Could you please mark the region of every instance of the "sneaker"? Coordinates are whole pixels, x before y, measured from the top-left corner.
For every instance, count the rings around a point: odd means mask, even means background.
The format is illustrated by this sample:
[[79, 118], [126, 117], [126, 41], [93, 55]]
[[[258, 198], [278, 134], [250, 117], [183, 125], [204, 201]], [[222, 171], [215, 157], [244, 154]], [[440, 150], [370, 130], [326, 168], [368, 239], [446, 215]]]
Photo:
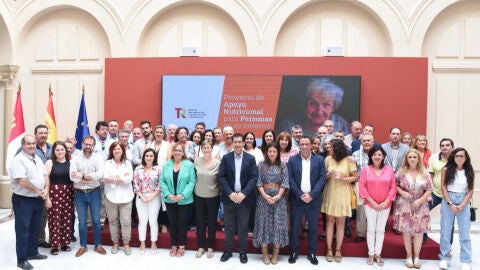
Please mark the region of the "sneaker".
[[462, 263], [462, 270], [471, 270], [471, 265], [468, 263]]
[[443, 270], [447, 270], [448, 268], [448, 261], [446, 260], [441, 260], [439, 264], [439, 268]]

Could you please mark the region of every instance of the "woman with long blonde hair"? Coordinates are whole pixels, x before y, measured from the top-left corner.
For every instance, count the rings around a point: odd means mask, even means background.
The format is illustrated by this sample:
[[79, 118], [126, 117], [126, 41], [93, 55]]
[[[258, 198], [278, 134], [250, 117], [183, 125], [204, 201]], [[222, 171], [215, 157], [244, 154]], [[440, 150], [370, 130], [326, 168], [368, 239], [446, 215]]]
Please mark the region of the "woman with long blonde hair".
[[[428, 198], [431, 194], [432, 190], [432, 181], [421, 160], [421, 153], [415, 149], [409, 149], [404, 156], [401, 167], [397, 174], [397, 199], [395, 205], [395, 211], [393, 227], [403, 233], [404, 244], [407, 254], [406, 265], [408, 269], [414, 267], [418, 269], [421, 265], [419, 259], [423, 238], [423, 234], [429, 230], [430, 226], [430, 218], [428, 204]], [[413, 237], [413, 255], [412, 252], [412, 235]]]

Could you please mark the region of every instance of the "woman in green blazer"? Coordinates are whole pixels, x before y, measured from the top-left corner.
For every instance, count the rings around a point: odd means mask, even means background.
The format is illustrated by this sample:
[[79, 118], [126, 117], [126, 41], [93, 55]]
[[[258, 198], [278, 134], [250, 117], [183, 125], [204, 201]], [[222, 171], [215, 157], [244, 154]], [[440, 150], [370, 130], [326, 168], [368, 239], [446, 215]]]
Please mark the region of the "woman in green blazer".
[[175, 256], [180, 257], [184, 255], [187, 236], [187, 226], [193, 210], [193, 194], [196, 178], [194, 166], [191, 162], [187, 160], [184, 147], [181, 143], [175, 143], [172, 148], [172, 154], [173, 158], [164, 164], [162, 171], [160, 183], [162, 191], [162, 197], [166, 204], [167, 208], [167, 214], [169, 221], [169, 227], [172, 249], [171, 247], [170, 256]]

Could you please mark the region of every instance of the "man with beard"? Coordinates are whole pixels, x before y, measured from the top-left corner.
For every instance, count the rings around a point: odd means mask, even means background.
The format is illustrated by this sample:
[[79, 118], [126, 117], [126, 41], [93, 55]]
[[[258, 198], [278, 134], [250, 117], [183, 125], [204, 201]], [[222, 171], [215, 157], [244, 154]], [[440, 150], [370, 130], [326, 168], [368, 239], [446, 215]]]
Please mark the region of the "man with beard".
[[70, 171], [70, 178], [74, 183], [75, 201], [79, 222], [80, 247], [75, 256], [79, 257], [88, 251], [87, 244], [87, 211], [90, 210], [93, 227], [95, 251], [100, 254], [105, 255], [106, 251], [101, 245], [101, 224], [100, 219], [101, 197], [100, 182], [103, 178], [104, 162], [103, 158], [99, 155], [93, 152], [95, 145], [95, 138], [91, 136], [85, 136], [82, 142], [82, 154], [75, 157], [71, 160]]
[[153, 139], [152, 133], [151, 124], [149, 121], [143, 120], [140, 124], [143, 136], [144, 137], [136, 141], [132, 151], [133, 161], [134, 166], [136, 166], [141, 165], [143, 153], [149, 145]]
[[108, 136], [108, 123], [104, 121], [98, 121], [96, 124], [95, 130], [96, 134], [92, 137], [94, 137], [96, 141], [95, 147], [93, 151], [98, 154], [102, 157], [105, 162], [108, 158], [109, 150], [110, 145], [114, 142]]
[[118, 135], [119, 125], [117, 120], [113, 119], [108, 122], [108, 135], [107, 135], [110, 140], [114, 141], [118, 141]]
[[290, 238], [291, 252], [288, 261], [291, 264], [295, 263], [298, 258], [299, 250], [299, 233], [302, 216], [305, 215], [309, 225], [308, 234], [308, 253], [307, 258], [313, 265], [317, 265], [318, 261], [316, 257], [317, 241], [317, 230], [321, 204], [323, 199], [323, 189], [326, 182], [326, 169], [324, 160], [321, 155], [311, 155], [311, 137], [303, 136], [300, 140], [299, 144], [300, 148], [300, 153], [291, 157], [287, 163], [289, 176], [290, 192], [289, 198], [291, 210], [291, 233]]

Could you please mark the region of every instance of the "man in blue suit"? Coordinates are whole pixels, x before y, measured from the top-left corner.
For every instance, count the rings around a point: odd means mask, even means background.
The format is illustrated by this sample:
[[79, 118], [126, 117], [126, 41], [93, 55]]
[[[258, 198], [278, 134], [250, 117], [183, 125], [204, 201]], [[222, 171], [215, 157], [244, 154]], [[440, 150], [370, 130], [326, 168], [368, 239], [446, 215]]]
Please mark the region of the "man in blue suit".
[[243, 151], [244, 144], [243, 135], [237, 132], [233, 136], [233, 145], [234, 151], [224, 155], [221, 162], [219, 170], [219, 182], [222, 188], [221, 197], [224, 207], [225, 243], [225, 250], [221, 258], [222, 262], [228, 261], [232, 256], [235, 228], [238, 230], [238, 248], [240, 255], [240, 262], [244, 264], [248, 262], [247, 253], [247, 244], [249, 217], [251, 207], [255, 207], [255, 202], [254, 189], [256, 185], [258, 177], [258, 171], [254, 156]]
[[312, 264], [317, 265], [318, 261], [315, 254], [317, 246], [317, 232], [318, 222], [323, 195], [323, 190], [326, 180], [326, 170], [324, 160], [320, 155], [311, 155], [311, 148], [312, 143], [310, 137], [303, 136], [299, 141], [300, 153], [294, 156], [290, 157], [288, 164], [290, 191], [291, 221], [291, 239], [290, 237], [291, 251], [288, 262], [292, 264], [295, 263], [298, 257], [299, 237], [299, 233], [302, 217], [305, 213], [309, 225], [308, 234], [308, 259]]

